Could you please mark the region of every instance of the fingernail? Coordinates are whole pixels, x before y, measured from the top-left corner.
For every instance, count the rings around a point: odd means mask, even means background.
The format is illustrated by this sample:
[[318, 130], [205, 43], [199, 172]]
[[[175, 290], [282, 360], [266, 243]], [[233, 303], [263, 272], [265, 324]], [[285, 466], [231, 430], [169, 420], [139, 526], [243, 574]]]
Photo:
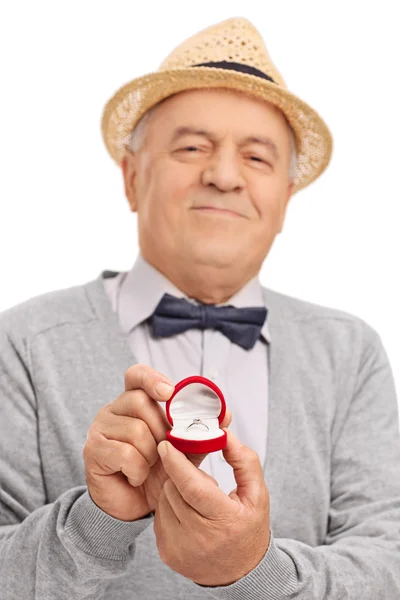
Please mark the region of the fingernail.
[[169, 384], [165, 382], [159, 382], [155, 387], [155, 392], [156, 390], [157, 394], [163, 397], [166, 397], [171, 395], [174, 389], [174, 387]]
[[165, 458], [167, 455], [167, 443], [165, 442], [160, 442], [160, 443], [157, 448], [159, 454], [161, 458]]

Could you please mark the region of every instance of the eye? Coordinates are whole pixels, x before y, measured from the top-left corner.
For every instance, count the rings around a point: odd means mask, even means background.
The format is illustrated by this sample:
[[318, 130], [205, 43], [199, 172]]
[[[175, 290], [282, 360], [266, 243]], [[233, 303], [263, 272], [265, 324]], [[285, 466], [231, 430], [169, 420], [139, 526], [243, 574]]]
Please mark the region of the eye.
[[260, 157], [256, 155], [251, 155], [247, 158], [249, 158], [251, 162], [253, 162], [263, 164], [267, 166], [272, 167], [272, 165], [267, 161]]
[[202, 145], [197, 145], [190, 144], [178, 147], [172, 152], [178, 160], [185, 162], [190, 162], [202, 160], [209, 153], [209, 149]]

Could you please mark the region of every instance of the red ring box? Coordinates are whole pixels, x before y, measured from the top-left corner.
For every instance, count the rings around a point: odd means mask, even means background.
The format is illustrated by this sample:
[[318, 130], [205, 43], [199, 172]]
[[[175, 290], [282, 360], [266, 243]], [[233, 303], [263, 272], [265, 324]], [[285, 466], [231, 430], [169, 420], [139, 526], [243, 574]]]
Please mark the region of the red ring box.
[[[226, 409], [226, 403], [222, 392], [214, 382], [202, 376], [191, 376], [180, 381], [176, 386], [173, 394], [166, 404], [166, 415], [173, 429], [166, 433], [167, 440], [176, 448], [182, 452], [200, 454], [213, 452], [225, 449], [227, 442], [227, 434], [219, 427], [225, 417]], [[188, 429], [186, 428], [198, 418], [209, 427], [208, 432], [204, 426], [195, 424]]]

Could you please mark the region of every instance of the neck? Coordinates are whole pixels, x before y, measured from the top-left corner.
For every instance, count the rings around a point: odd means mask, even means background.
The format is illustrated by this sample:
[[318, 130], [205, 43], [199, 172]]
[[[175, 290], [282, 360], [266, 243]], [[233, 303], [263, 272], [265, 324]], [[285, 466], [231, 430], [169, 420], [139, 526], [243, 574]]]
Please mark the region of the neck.
[[142, 254], [146, 261], [159, 271], [182, 292], [189, 297], [201, 302], [208, 304], [220, 304], [226, 302], [246, 284], [251, 279], [257, 274], [259, 269], [256, 267], [251, 270], [247, 268], [241, 272], [236, 269], [224, 268], [208, 265], [191, 265], [189, 269], [186, 265], [171, 265], [160, 264]]

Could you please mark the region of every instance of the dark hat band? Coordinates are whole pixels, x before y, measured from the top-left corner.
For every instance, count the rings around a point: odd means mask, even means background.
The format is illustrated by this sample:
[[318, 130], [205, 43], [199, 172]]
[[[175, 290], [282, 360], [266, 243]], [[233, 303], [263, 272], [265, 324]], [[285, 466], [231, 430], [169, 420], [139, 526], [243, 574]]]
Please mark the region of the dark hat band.
[[272, 78], [260, 70], [254, 67], [247, 65], [239, 63], [226, 61], [221, 61], [219, 62], [210, 62], [197, 64], [195, 65], [190, 65], [194, 67], [201, 66], [218, 68], [237, 71], [256, 76], [270, 81], [276, 83]]

